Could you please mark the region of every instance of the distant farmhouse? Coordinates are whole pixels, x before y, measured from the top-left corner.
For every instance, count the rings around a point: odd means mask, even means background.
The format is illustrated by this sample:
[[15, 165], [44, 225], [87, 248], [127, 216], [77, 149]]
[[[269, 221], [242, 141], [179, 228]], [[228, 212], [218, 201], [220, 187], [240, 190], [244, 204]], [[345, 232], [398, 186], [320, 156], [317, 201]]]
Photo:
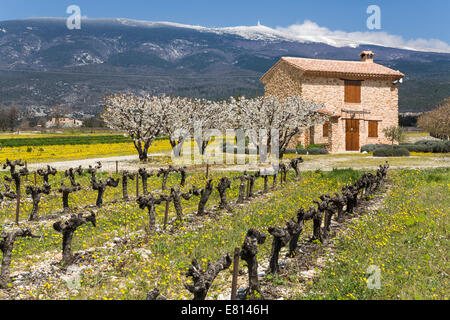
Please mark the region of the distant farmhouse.
[[61, 128], [74, 128], [81, 127], [84, 123], [80, 120], [71, 119], [67, 118], [52, 118], [51, 120], [46, 122], [45, 125], [46, 128], [56, 128], [54, 127]]
[[362, 145], [371, 144], [389, 143], [383, 133], [384, 128], [398, 124], [398, 84], [404, 76], [404, 74], [373, 62], [374, 53], [370, 51], [363, 51], [360, 55], [360, 61], [325, 60], [287, 57], [282, 57], [261, 79], [265, 87], [265, 94], [282, 98], [292, 95], [298, 95], [308, 100], [324, 103], [325, 107], [324, 111], [330, 115], [329, 121], [322, 126], [311, 127], [303, 132], [290, 147], [294, 147], [299, 141], [305, 146], [312, 144], [323, 144], [330, 152], [353, 151], [359, 150]]

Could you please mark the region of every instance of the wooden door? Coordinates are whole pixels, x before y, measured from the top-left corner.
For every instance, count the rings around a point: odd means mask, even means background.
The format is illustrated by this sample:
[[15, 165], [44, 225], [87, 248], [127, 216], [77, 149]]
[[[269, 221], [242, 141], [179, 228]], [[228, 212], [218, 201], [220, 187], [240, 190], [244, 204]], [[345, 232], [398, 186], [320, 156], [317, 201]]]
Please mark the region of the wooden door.
[[346, 150], [349, 151], [359, 151], [359, 120], [346, 119]]

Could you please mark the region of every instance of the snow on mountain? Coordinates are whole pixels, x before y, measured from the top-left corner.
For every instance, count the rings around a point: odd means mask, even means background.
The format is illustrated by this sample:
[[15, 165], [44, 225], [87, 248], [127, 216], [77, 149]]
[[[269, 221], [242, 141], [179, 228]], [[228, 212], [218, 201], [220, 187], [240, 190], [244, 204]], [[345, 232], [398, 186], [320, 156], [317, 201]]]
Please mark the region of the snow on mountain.
[[[415, 51], [448, 53], [450, 50], [442, 49], [409, 46], [403, 45], [388, 45], [382, 41], [367, 40], [365, 36], [371, 32], [356, 32], [348, 34], [338, 31], [333, 32], [325, 28], [321, 27], [310, 21], [305, 21], [304, 25], [315, 25], [316, 29], [320, 29], [327, 30], [329, 34], [337, 34], [335, 35], [328, 35], [313, 33], [310, 35], [301, 34], [301, 35], [290, 32], [290, 27], [286, 28], [279, 27], [275, 29], [263, 25], [258, 21], [257, 26], [246, 26], [224, 27], [218, 28], [184, 24], [169, 22], [151, 22], [147, 21], [124, 19], [120, 18], [115, 20], [126, 26], [142, 26], [151, 27], [170, 26], [178, 28], [185, 28], [195, 30], [202, 32], [207, 32], [219, 34], [227, 34], [239, 36], [245, 39], [250, 40], [274, 42], [281, 41], [293, 41], [301, 43], [321, 43], [336, 47], [347, 47], [356, 48], [364, 44], [369, 45], [382, 46]], [[417, 39], [412, 43], [425, 44], [435, 42], [439, 40], [426, 41], [425, 43], [423, 39]], [[382, 38], [383, 36], [398, 39], [401, 37], [383, 33], [379, 33]], [[351, 39], [347, 37], [349, 35], [357, 39]], [[361, 40], [358, 40], [358, 34]]]
[[[303, 24], [284, 27], [279, 27], [273, 28], [263, 25], [258, 21], [257, 25], [253, 26], [213, 27], [208, 27], [163, 21], [150, 21], [121, 18], [104, 18], [90, 19], [82, 18], [82, 23], [93, 23], [100, 24], [104, 23], [115, 24], [131, 27], [146, 27], [150, 28], [159, 27], [164, 27], [183, 28], [206, 33], [212, 33], [220, 35], [234, 35], [249, 40], [272, 42], [287, 41], [302, 43], [321, 43], [339, 48], [344, 47], [356, 48], [362, 45], [373, 45], [415, 51], [429, 52], [450, 53], [450, 46], [444, 42], [436, 39], [414, 39], [407, 41], [403, 40], [400, 36], [389, 34], [385, 32], [353, 32], [333, 31], [307, 20]], [[22, 21], [58, 21], [65, 22], [65, 18], [30, 18]], [[6, 33], [6, 29], [2, 28], [0, 20], [0, 32]], [[27, 27], [28, 30], [33, 30], [32, 27]]]
[[96, 57], [91, 56], [89, 53], [82, 53], [78, 55], [75, 55], [74, 58], [75, 62], [76, 60], [76, 64], [74, 65], [80, 66], [92, 64], [100, 64], [104, 63], [104, 61]]
[[286, 41], [294, 41], [302, 43], [312, 42], [321, 43], [337, 47], [342, 47], [346, 46], [354, 48], [360, 45], [358, 42], [345, 39], [327, 37], [313, 36], [296, 36], [285, 33], [263, 25], [259, 23], [255, 26], [214, 27], [205, 27], [201, 26], [176, 23], [163, 21], [159, 22], [153, 22], [118, 18], [115, 20], [125, 26], [138, 27], [159, 27], [163, 26], [190, 29], [202, 32], [213, 33], [220, 35], [226, 34], [238, 36], [248, 40], [265, 41], [269, 42]]

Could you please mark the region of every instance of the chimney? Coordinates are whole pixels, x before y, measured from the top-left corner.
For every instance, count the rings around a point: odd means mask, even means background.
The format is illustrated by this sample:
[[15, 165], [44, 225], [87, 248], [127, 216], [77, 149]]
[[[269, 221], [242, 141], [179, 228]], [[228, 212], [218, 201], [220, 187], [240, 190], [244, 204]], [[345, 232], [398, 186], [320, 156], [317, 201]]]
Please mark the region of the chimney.
[[361, 62], [372, 63], [373, 63], [373, 59], [374, 53], [371, 51], [362, 51], [360, 54], [360, 56]]

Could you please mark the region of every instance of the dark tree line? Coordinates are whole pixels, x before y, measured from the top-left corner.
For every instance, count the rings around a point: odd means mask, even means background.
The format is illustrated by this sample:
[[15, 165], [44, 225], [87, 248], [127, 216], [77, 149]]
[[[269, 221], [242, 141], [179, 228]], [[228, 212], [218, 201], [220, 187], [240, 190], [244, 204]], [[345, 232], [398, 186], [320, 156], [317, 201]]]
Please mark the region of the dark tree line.
[[19, 123], [19, 112], [16, 106], [13, 106], [8, 108], [0, 106], [0, 131], [13, 131], [18, 127]]

